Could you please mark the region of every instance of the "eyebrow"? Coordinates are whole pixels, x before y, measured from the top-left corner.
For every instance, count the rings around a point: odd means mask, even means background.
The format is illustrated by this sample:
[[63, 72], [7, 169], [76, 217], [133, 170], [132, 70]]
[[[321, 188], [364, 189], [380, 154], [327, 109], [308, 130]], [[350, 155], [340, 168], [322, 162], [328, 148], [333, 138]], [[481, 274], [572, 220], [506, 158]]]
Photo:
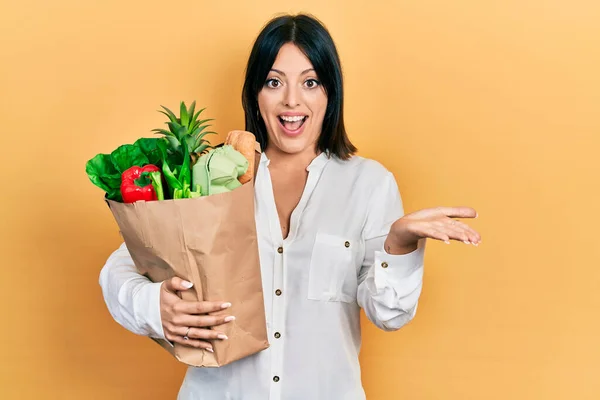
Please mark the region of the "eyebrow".
[[[272, 68], [271, 71], [275, 72], [283, 76], [286, 76], [286, 74], [282, 71]], [[313, 71], [314, 73], [314, 68], [310, 68], [301, 72], [301, 75], [303, 75], [307, 73]]]

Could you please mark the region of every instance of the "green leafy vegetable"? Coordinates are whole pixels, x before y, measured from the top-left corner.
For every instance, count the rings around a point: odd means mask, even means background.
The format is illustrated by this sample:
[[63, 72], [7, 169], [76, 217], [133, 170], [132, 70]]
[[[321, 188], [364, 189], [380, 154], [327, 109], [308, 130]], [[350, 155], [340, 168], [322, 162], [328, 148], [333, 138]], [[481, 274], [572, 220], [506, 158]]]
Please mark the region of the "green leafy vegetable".
[[150, 173], [149, 176], [152, 182], [155, 192], [157, 196], [157, 200], [164, 200], [164, 194], [162, 182], [162, 176], [160, 172], [156, 171]]
[[162, 166], [163, 174], [167, 183], [167, 184], [171, 198], [174, 198], [174, 191], [177, 189], [183, 189], [178, 179], [173, 171], [170, 167], [168, 160], [168, 156], [167, 149], [168, 145], [164, 142], [159, 142], [158, 146], [162, 156]]
[[182, 165], [174, 165], [168, 160], [174, 156], [168, 154], [169, 147], [166, 142], [159, 142], [158, 146], [162, 156], [162, 162], [163, 174], [167, 183], [169, 193], [173, 199], [178, 199], [196, 197], [200, 196], [200, 188], [195, 184], [192, 191], [192, 182], [191, 159], [189, 150], [186, 141], [181, 141], [181, 148], [183, 150], [182, 159]]
[[140, 138], [133, 144], [138, 147], [146, 156], [150, 164], [157, 165], [161, 162], [161, 153], [158, 147], [158, 142], [165, 140], [162, 138]]
[[205, 139], [207, 135], [217, 133], [208, 130], [210, 119], [199, 119], [205, 108], [196, 111], [196, 105], [194, 101], [189, 108], [182, 101], [179, 108], [180, 116], [175, 115], [170, 109], [163, 106], [159, 111], [169, 118], [166, 123], [168, 129], [153, 129], [152, 131], [163, 136], [159, 138], [140, 138], [133, 143], [120, 146], [109, 154], [99, 154], [87, 162], [86, 171], [90, 180], [97, 186], [104, 190], [108, 199], [123, 201], [120, 188], [123, 172], [134, 166], [143, 167], [150, 164], [159, 168], [162, 172], [163, 179], [160, 173], [153, 173], [149, 177], [159, 199], [174, 199], [199, 197], [206, 194], [232, 190], [239, 186], [239, 173], [248, 169], [241, 158], [225, 153], [221, 150], [211, 155], [216, 155], [214, 162], [208, 162], [208, 152], [216, 149]]
[[130, 144], [126, 144], [120, 146], [115, 150], [111, 153], [110, 157], [113, 164], [116, 170], [121, 173], [133, 166], [139, 166], [141, 167], [149, 163], [149, 159], [142, 151], [138, 146]]
[[121, 175], [115, 168], [112, 162], [111, 156], [107, 154], [98, 154], [86, 163], [86, 172], [91, 182], [102, 189], [107, 192], [107, 198], [117, 201], [121, 201], [120, 185], [121, 183]]

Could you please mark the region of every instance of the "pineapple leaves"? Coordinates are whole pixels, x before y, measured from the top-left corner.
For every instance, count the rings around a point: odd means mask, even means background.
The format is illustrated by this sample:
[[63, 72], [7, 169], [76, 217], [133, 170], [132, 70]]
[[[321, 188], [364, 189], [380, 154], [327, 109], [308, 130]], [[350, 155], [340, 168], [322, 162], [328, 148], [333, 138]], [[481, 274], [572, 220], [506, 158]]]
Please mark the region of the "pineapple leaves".
[[161, 106], [166, 112], [160, 111], [160, 110], [158, 111], [164, 114], [169, 118], [171, 122], [177, 122], [177, 118], [173, 112], [169, 109], [167, 107]]
[[186, 126], [182, 126], [176, 123], [170, 122], [166, 124], [169, 126], [171, 134], [168, 136], [174, 136], [179, 140], [181, 141], [182, 137], [187, 135], [188, 134]]
[[[212, 125], [205, 125], [201, 127], [193, 130], [191, 131], [190, 135], [201, 139], [205, 135], [200, 135], [204, 130], [205, 129], [211, 126]], [[206, 133], [211, 133], [216, 134], [216, 132], [208, 132]]]
[[206, 144], [204, 144], [197, 147], [193, 150], [194, 153], [201, 154], [207, 149], [213, 147]]
[[204, 119], [206, 120], [197, 121], [190, 127], [189, 131], [192, 132], [196, 131], [198, 128], [201, 131], [207, 127], [212, 126], [210, 125], [202, 125], [207, 123], [208, 122], [215, 120], [213, 119]]
[[203, 108], [197, 112], [193, 117], [193, 119], [194, 121], [198, 119], [199, 115], [207, 108]]
[[[194, 114], [196, 103], [197, 102], [193, 101], [188, 111], [187, 112], [189, 116], [189, 121], [195, 121]], [[188, 125], [187, 123], [186, 125]]]
[[171, 122], [177, 123], [177, 118], [173, 115], [163, 111], [158, 111], [168, 117]]
[[152, 132], [156, 132], [158, 134], [162, 134], [166, 136], [175, 136], [172, 132], [162, 129], [153, 129]]
[[169, 136], [165, 139], [169, 142], [170, 148], [177, 152], [181, 151], [180, 150], [180, 143], [177, 139], [177, 138], [170, 136]]
[[[197, 147], [195, 138], [191, 136], [187, 136], [184, 141], [186, 144], [186, 148], [189, 150], [187, 151], [192, 150], [196, 147]], [[184, 155], [185, 157], [185, 152]]]
[[[208, 131], [210, 132], [205, 132], [197, 137], [192, 147], [192, 148], [196, 149], [202, 146], [202, 145], [207, 141], [203, 139], [204, 136], [208, 134], [216, 134], [216, 132], [212, 132]], [[207, 147], [210, 147], [208, 144]]]
[[180, 109], [180, 114], [181, 124], [184, 126], [188, 126], [189, 120], [189, 115], [186, 107], [184, 102], [181, 102]]

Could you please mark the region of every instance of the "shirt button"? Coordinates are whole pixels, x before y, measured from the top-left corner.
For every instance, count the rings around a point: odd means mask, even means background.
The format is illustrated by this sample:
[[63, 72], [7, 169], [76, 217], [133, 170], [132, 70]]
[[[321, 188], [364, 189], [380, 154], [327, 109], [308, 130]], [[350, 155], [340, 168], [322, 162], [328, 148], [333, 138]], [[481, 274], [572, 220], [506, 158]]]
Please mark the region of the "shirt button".
[[279, 296], [283, 293], [282, 292], [280, 289], [277, 289], [275, 292], [276, 295]]
[[386, 268], [388, 267], [388, 263], [386, 262], [382, 262], [381, 266], [383, 267], [381, 268]]
[[278, 382], [280, 378], [278, 376], [274, 376], [273, 379], [274, 382]]
[[282, 335], [278, 332], [275, 332], [274, 336], [276, 337], [274, 338], [280, 338], [281, 336]]
[[277, 250], [279, 254], [282, 254], [283, 252], [283, 247], [279, 247]]
[[345, 247], [348, 248], [350, 247], [350, 242], [348, 241], [345, 242]]

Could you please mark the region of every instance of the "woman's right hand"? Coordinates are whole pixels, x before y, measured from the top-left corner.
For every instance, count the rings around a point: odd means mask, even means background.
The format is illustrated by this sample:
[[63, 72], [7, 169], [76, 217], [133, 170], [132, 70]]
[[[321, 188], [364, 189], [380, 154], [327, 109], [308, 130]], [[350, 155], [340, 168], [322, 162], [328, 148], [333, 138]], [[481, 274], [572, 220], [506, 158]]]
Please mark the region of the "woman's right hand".
[[[212, 352], [212, 344], [206, 340], [226, 340], [227, 336], [217, 330], [208, 328], [216, 326], [235, 320], [235, 316], [211, 316], [206, 313], [222, 310], [230, 307], [232, 303], [211, 301], [204, 301], [194, 302], [183, 300], [175, 293], [179, 291], [184, 291], [191, 288], [192, 284], [176, 276], [163, 282], [161, 286], [160, 297], [160, 304], [161, 320], [165, 337], [169, 341], [192, 347], [205, 349]], [[187, 335], [188, 339], [183, 338]]]

